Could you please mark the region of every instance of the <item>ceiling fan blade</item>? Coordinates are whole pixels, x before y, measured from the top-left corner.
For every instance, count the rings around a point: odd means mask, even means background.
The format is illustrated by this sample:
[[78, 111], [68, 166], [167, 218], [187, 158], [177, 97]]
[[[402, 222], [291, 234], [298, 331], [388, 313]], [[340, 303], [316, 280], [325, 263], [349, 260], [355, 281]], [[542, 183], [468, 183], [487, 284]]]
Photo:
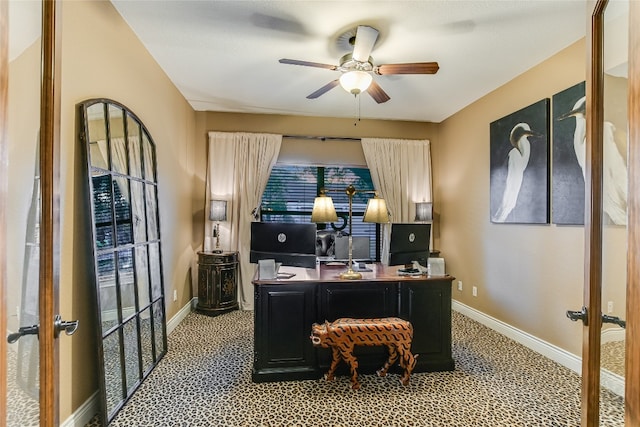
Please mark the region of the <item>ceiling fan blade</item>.
[[360, 62], [368, 62], [371, 52], [379, 34], [378, 30], [368, 26], [358, 26], [356, 34], [354, 48], [352, 58]]
[[367, 91], [372, 98], [378, 103], [382, 103], [387, 102], [390, 98], [386, 92], [374, 81], [372, 81]]
[[337, 79], [330, 82], [306, 97], [308, 99], [313, 99], [317, 98], [335, 87], [339, 84], [339, 79]]
[[424, 62], [422, 63], [389, 64], [385, 64], [374, 67], [374, 72], [379, 75], [406, 74], [435, 74], [439, 70], [439, 66], [437, 62]]
[[297, 65], [315, 67], [319, 68], [323, 68], [331, 70], [336, 70], [338, 66], [334, 65], [321, 63], [289, 59], [284, 58], [279, 60], [280, 63], [285, 64]]

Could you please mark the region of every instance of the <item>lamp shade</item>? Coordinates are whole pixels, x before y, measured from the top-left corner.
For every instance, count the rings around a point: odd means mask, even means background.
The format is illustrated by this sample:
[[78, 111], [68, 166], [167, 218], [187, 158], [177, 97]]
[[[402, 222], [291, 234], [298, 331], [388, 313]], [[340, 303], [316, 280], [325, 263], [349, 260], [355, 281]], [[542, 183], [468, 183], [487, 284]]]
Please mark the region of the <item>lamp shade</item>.
[[384, 199], [380, 198], [376, 196], [368, 200], [367, 206], [364, 213], [363, 222], [384, 223], [389, 223], [389, 214], [387, 208], [386, 203]]
[[210, 207], [209, 220], [214, 221], [227, 221], [227, 200], [210, 200]]
[[325, 223], [336, 222], [338, 219], [336, 211], [331, 197], [322, 194], [315, 198], [311, 218], [311, 222], [321, 223]]
[[341, 85], [346, 91], [355, 95], [367, 90], [373, 79], [371, 75], [364, 71], [349, 71], [341, 75], [339, 80]]
[[432, 209], [433, 209], [432, 203], [428, 202], [417, 202], [415, 208], [416, 212], [415, 221], [432, 221], [433, 217], [433, 213]]

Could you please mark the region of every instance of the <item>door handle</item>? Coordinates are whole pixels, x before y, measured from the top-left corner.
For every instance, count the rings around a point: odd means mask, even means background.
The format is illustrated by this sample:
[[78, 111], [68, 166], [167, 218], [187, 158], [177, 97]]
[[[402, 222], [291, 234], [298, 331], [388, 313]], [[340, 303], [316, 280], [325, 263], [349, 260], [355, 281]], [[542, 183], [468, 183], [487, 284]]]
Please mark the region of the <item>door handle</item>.
[[618, 317], [606, 315], [602, 314], [602, 322], [605, 323], [609, 323], [616, 324], [625, 330], [626, 326], [626, 321], [622, 320]]
[[[79, 321], [76, 320], [72, 321], [63, 321], [60, 315], [56, 315], [54, 319], [54, 337], [58, 339], [60, 332], [64, 331], [66, 335], [73, 335], [79, 326]], [[33, 325], [31, 326], [20, 327], [18, 331], [7, 336], [8, 343], [13, 344], [21, 337], [25, 335], [38, 335], [39, 331], [39, 325]]]
[[584, 305], [580, 311], [574, 311], [568, 310], [566, 313], [567, 317], [573, 321], [583, 320], [582, 321], [585, 326], [589, 325], [588, 324], [587, 309]]
[[11, 344], [15, 343], [21, 337], [25, 335], [38, 335], [39, 331], [39, 325], [28, 326], [20, 327], [18, 331], [14, 333], [9, 334], [7, 337], [7, 343]]
[[[585, 326], [588, 326], [587, 319], [587, 309], [583, 306], [580, 311], [574, 311], [568, 310], [566, 313], [567, 317], [573, 321], [582, 320]], [[616, 324], [622, 328], [626, 328], [626, 321], [620, 319], [619, 317], [606, 315], [602, 314], [602, 322]]]
[[74, 334], [77, 329], [79, 325], [79, 320], [67, 321], [63, 321], [60, 315], [56, 315], [54, 319], [54, 337], [58, 339], [60, 332], [64, 331], [66, 335], [70, 336]]

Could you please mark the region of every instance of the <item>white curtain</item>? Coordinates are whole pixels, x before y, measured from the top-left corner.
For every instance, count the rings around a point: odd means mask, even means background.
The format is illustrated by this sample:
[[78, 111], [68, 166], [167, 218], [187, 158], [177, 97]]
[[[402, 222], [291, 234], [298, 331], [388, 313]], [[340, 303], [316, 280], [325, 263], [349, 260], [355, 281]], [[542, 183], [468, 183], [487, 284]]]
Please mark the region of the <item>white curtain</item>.
[[227, 201], [227, 222], [220, 222], [220, 249], [238, 251], [240, 268], [238, 282], [238, 296], [241, 309], [252, 310], [254, 305], [252, 280], [256, 266], [249, 263], [250, 237], [251, 222], [255, 219], [254, 211], [259, 208], [261, 197], [280, 150], [283, 135], [243, 133], [209, 132], [209, 146], [208, 169], [205, 232], [205, 249], [212, 249], [214, 242], [206, 240], [211, 238], [213, 224], [208, 220], [209, 200], [218, 199]]
[[[362, 145], [367, 165], [371, 173], [372, 180], [375, 188], [385, 200], [391, 215], [391, 223], [402, 223], [413, 222], [415, 218], [415, 202], [432, 202], [432, 194], [430, 142], [426, 140], [410, 140], [363, 138]], [[389, 253], [389, 243], [390, 227], [385, 225], [382, 229], [382, 250], [381, 261], [387, 264]]]

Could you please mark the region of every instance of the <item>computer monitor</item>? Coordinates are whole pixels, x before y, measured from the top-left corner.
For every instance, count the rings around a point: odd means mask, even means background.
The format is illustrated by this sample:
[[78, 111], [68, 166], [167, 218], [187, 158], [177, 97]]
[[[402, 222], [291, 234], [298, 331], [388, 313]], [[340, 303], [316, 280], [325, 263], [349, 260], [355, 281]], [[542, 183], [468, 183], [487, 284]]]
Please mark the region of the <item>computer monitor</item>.
[[287, 266], [294, 266], [312, 268], [316, 268], [316, 223], [287, 223], [265, 222], [252, 222], [251, 227], [250, 262], [255, 263], [263, 259], [273, 259], [278, 263]]
[[[367, 236], [352, 236], [352, 256], [353, 260], [367, 260], [371, 259], [370, 252], [370, 238]], [[334, 245], [335, 251], [335, 260], [348, 260], [349, 256], [348, 255], [349, 236], [336, 236]]]
[[403, 265], [410, 264], [414, 261], [419, 262], [422, 266], [426, 267], [428, 262], [430, 241], [431, 224], [427, 223], [393, 223], [391, 227], [390, 248], [389, 265]]

